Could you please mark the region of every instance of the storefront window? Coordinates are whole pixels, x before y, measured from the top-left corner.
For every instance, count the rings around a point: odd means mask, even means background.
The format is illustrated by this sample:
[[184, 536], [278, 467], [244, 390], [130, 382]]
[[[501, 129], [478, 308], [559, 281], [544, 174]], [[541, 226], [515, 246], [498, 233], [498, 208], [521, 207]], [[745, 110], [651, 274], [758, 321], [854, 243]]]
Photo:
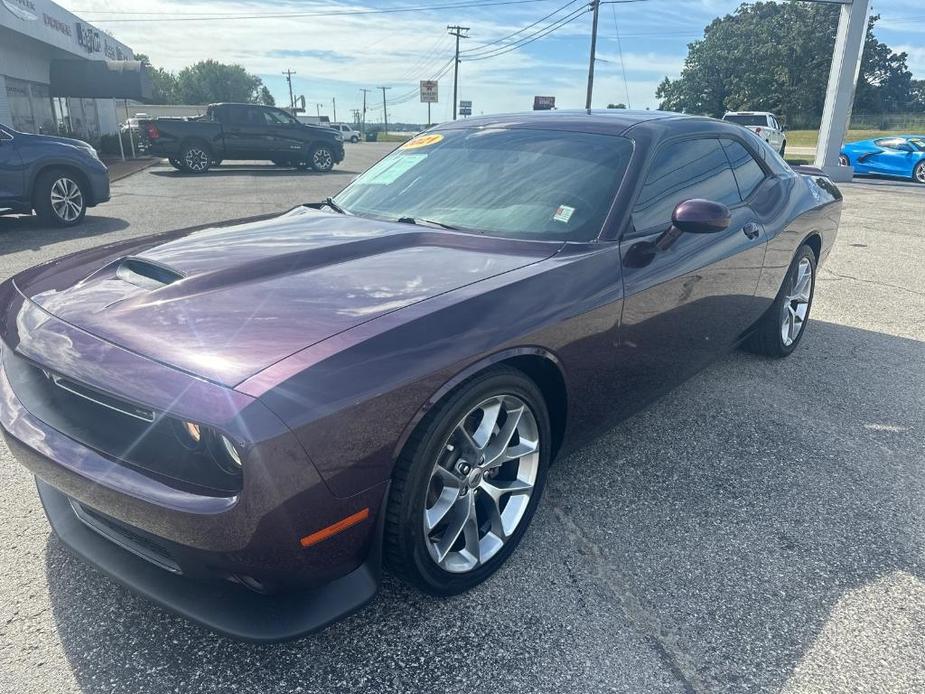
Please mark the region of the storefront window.
[[24, 132], [33, 133], [56, 134], [54, 114], [48, 85], [27, 82], [11, 78], [6, 78], [6, 91], [12, 118], [12, 128]]
[[31, 82], [30, 86], [32, 111], [34, 123], [40, 133], [45, 134], [56, 134], [55, 120], [48, 86]]

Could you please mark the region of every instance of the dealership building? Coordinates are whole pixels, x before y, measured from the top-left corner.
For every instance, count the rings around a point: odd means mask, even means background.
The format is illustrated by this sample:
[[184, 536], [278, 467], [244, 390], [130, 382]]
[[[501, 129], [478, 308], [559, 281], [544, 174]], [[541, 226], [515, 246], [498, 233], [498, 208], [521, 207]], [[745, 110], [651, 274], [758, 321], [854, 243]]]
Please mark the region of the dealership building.
[[124, 116], [115, 97], [135, 96], [133, 89], [126, 90], [121, 75], [135, 72], [136, 83], [140, 69], [134, 60], [132, 49], [49, 0], [0, 0], [0, 122], [22, 132], [54, 134], [70, 134], [93, 140], [104, 134], [116, 134]]

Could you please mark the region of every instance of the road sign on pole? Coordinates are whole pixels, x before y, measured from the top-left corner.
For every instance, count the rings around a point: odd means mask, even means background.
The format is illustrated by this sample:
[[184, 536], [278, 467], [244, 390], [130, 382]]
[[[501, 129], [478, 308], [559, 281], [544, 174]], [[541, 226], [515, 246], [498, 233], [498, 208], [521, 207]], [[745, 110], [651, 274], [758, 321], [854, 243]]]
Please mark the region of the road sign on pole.
[[434, 80], [420, 80], [420, 99], [421, 103], [438, 103], [438, 82]]
[[533, 110], [552, 110], [556, 108], [556, 96], [534, 96]]
[[472, 116], [472, 100], [460, 100], [459, 105], [459, 115], [466, 116]]

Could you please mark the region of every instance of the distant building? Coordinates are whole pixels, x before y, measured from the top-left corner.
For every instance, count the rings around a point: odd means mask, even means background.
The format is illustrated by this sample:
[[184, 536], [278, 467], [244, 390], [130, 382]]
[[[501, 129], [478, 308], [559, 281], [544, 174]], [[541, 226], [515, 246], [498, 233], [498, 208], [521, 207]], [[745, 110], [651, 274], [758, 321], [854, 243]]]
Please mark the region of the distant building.
[[52, 61], [130, 61], [135, 58], [130, 48], [49, 0], [0, 0], [0, 122], [22, 132], [54, 134], [62, 130], [93, 140], [103, 134], [118, 132], [119, 122], [126, 117], [113, 98], [54, 97], [66, 88], [56, 90], [52, 78]]

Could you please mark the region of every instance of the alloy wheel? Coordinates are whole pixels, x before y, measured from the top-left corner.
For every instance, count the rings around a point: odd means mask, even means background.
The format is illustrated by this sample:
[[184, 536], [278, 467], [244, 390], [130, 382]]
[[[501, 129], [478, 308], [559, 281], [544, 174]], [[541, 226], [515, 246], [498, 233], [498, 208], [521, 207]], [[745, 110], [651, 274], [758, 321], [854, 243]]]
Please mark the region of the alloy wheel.
[[315, 151], [312, 158], [312, 164], [314, 168], [322, 170], [327, 170], [333, 166], [333, 157], [330, 151], [324, 148], [322, 148]]
[[811, 261], [805, 257], [800, 260], [793, 277], [790, 290], [784, 301], [782, 308], [781, 327], [781, 336], [784, 346], [788, 347], [796, 341], [804, 326], [809, 309], [813, 282], [813, 271]]
[[63, 222], [73, 222], [80, 216], [84, 207], [84, 200], [79, 185], [73, 180], [66, 177], [61, 177], [52, 184], [50, 191], [50, 200], [53, 211]]
[[204, 171], [210, 164], [210, 157], [201, 148], [191, 148], [186, 151], [184, 158], [184, 162], [189, 170], [196, 172]]
[[472, 409], [457, 425], [447, 440], [431, 472], [423, 516], [423, 526], [427, 548], [432, 559], [440, 568], [453, 573], [468, 572], [486, 563], [500, 550], [515, 533], [528, 507], [540, 467], [540, 440], [537, 420], [527, 404], [515, 395], [498, 395], [485, 400]]
[[850, 165], [849, 159], [844, 155], [840, 155], [838, 160], [840, 166], [846, 167]]
[[914, 173], [915, 179], [920, 183], [925, 184], [925, 161], [921, 161], [917, 166]]

